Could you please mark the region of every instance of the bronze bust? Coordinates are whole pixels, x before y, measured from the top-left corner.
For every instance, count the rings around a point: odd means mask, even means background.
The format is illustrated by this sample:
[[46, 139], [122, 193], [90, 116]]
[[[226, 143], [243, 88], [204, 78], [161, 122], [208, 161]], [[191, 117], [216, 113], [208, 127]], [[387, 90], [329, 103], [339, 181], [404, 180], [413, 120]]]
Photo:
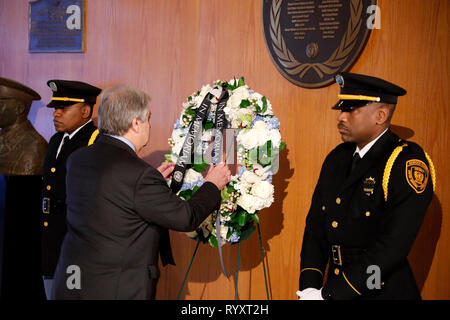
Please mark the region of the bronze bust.
[[20, 83], [13, 80], [0, 77], [0, 174], [7, 175], [41, 175], [43, 170], [43, 164], [47, 148], [47, 142], [34, 128], [27, 117], [33, 100], [41, 100], [40, 95], [33, 90]]

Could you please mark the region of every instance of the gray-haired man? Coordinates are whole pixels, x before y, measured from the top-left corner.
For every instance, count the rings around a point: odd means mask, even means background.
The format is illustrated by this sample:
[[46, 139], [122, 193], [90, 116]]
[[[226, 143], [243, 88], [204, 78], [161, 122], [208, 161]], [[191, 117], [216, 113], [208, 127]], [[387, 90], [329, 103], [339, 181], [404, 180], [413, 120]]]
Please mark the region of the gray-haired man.
[[95, 144], [77, 151], [69, 158], [67, 166], [67, 219], [68, 231], [61, 249], [61, 254], [56, 271], [53, 293], [55, 299], [154, 299], [159, 271], [157, 267], [161, 236], [169, 229], [181, 231], [192, 231], [215, 209], [220, 205], [220, 190], [229, 182], [230, 172], [225, 163], [209, 169], [204, 184], [188, 202], [177, 197], [167, 185], [165, 179], [173, 172], [173, 165], [164, 165], [155, 169], [135, 155], [149, 142], [150, 124], [149, 96], [143, 92], [126, 86], [117, 86], [103, 91], [99, 105], [99, 129], [101, 133]]

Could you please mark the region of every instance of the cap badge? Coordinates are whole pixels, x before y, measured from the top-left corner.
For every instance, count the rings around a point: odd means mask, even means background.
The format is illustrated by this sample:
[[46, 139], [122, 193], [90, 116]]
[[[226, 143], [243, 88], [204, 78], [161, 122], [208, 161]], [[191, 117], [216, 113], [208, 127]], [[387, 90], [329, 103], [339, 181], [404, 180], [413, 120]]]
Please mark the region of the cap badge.
[[57, 87], [55, 83], [54, 82], [50, 82], [49, 84], [49, 88], [50, 87], [52, 91], [56, 92], [57, 91]]
[[335, 76], [335, 79], [338, 85], [342, 88], [344, 87], [344, 80], [342, 76], [338, 74], [338, 75]]

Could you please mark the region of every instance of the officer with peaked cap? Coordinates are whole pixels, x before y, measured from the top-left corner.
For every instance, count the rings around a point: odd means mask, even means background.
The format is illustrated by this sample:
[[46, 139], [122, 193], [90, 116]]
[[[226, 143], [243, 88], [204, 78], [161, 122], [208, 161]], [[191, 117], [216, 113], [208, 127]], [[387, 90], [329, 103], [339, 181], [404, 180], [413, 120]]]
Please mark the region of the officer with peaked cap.
[[52, 282], [62, 242], [66, 232], [66, 206], [65, 202], [66, 194], [66, 161], [70, 154], [80, 148], [88, 145], [89, 141], [94, 139], [97, 132], [91, 118], [94, 105], [101, 89], [83, 82], [62, 80], [51, 80], [46, 83], [53, 90], [53, 96], [47, 107], [55, 109], [53, 122], [57, 132], [50, 139], [44, 165], [43, 184], [42, 217], [42, 272], [47, 298], [50, 294]]
[[[401, 139], [389, 130], [390, 122], [399, 96], [406, 95], [405, 90], [382, 79], [358, 74], [342, 73], [335, 76], [340, 88], [339, 100], [333, 109], [340, 110], [337, 127], [344, 142], [331, 151], [324, 161], [306, 220], [301, 253], [301, 263], [298, 295], [300, 300], [343, 299], [420, 299], [420, 294], [407, 258], [433, 196], [436, 178], [432, 161], [418, 144]], [[329, 263], [327, 278], [324, 272]]]

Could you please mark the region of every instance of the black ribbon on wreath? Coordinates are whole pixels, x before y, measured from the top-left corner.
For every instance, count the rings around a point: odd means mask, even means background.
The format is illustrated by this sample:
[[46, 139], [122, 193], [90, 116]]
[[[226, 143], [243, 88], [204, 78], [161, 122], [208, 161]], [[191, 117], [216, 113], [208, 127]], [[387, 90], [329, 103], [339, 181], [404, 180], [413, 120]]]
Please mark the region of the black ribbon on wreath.
[[[227, 125], [225, 112], [224, 109], [227, 103], [229, 96], [228, 91], [224, 87], [216, 110], [215, 121], [214, 140], [212, 154], [212, 162], [215, 166], [222, 161], [223, 147], [223, 132]], [[229, 278], [224, 264], [222, 250], [222, 246], [224, 242], [221, 235], [220, 210], [220, 206], [216, 213], [216, 219], [215, 223], [216, 229], [216, 237], [218, 244], [218, 248], [220, 261], [222, 270], [227, 279]]]

